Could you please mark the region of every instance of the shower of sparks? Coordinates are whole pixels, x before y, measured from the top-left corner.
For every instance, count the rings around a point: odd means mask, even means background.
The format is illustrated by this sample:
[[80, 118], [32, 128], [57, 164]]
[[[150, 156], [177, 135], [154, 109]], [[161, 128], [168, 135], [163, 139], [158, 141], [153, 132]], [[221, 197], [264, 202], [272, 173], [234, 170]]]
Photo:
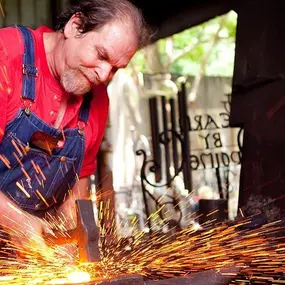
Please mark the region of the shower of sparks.
[[[199, 228], [192, 226], [176, 231], [169, 229], [166, 220], [161, 220], [161, 211], [167, 212], [163, 205], [147, 219], [152, 221], [153, 230], [149, 233], [138, 230], [137, 225], [138, 221], [135, 217], [131, 222], [133, 229], [131, 235], [120, 236], [117, 229], [125, 225], [115, 226], [115, 215], [108, 199], [110, 192], [101, 193], [97, 193], [96, 198], [99, 202], [97, 206], [101, 240], [99, 245], [102, 256], [102, 261], [95, 263], [80, 263], [78, 251], [76, 244], [70, 244], [63, 246], [56, 245], [53, 239], [45, 239], [50, 248], [38, 248], [29, 237], [42, 238], [41, 236], [36, 236], [31, 225], [27, 224], [25, 232], [17, 231], [17, 222], [9, 216], [5, 216], [11, 223], [11, 227], [3, 229], [9, 234], [10, 238], [3, 232], [0, 236], [0, 256], [0, 284], [11, 285], [40, 285], [73, 283], [78, 281], [81, 285], [88, 280], [97, 281], [109, 279], [117, 276], [129, 274], [137, 274], [150, 279], [161, 279], [188, 275], [192, 273], [210, 270], [218, 270], [235, 267], [240, 269], [235, 279], [258, 280], [258, 284], [262, 284], [285, 272], [285, 246], [284, 229], [280, 221], [268, 224], [252, 229], [246, 226], [251, 222], [249, 218], [241, 222], [228, 222], [216, 224], [208, 223]], [[75, 228], [76, 222], [62, 213], [55, 217], [49, 214], [45, 218], [44, 222], [58, 233], [53, 238], [68, 240], [68, 228]], [[20, 141], [11, 140], [15, 150], [12, 154], [19, 159], [28, 153]], [[31, 166], [36, 172], [36, 177], [41, 187], [45, 180], [44, 169], [31, 160]], [[29, 198], [33, 193], [28, 193], [19, 180], [15, 186]], [[38, 198], [49, 206], [40, 188], [34, 190]], [[27, 214], [9, 203], [10, 210], [22, 215]], [[11, 163], [2, 155], [0, 160], [9, 168]], [[27, 178], [32, 179], [26, 169], [22, 165], [22, 171]], [[208, 216], [210, 219], [214, 212], [210, 212]], [[62, 169], [64, 178], [64, 167]]]
[[[171, 235], [164, 234], [157, 232], [151, 235], [135, 230], [136, 221], [134, 219], [134, 235], [130, 238], [117, 237], [116, 232], [110, 233], [108, 237], [113, 236], [112, 240], [104, 247], [104, 238], [101, 247], [103, 257], [101, 262], [95, 263], [79, 264], [77, 254], [70, 254], [66, 248], [58, 246], [51, 247], [54, 252], [44, 259], [46, 253], [32, 252], [21, 252], [21, 248], [13, 249], [27, 256], [23, 259], [16, 259], [9, 255], [6, 259], [0, 260], [0, 284], [63, 284], [61, 283], [48, 283], [54, 280], [67, 280], [66, 278], [80, 272], [86, 279], [86, 273], [90, 274], [91, 280], [102, 280], [111, 278], [115, 276], [129, 274], [138, 274], [151, 279], [160, 279], [187, 275], [196, 272], [214, 269], [218, 270], [223, 268], [234, 267], [241, 268], [242, 276], [246, 276], [252, 279], [257, 278], [264, 280], [269, 280], [281, 273], [285, 273], [285, 244], [278, 234], [282, 229], [277, 222], [265, 225], [257, 229], [243, 229], [247, 222], [231, 225], [223, 224], [203, 230], [196, 230], [192, 228], [184, 229]], [[11, 241], [5, 249], [14, 248]], [[58, 227], [63, 226], [58, 223]]]
[[244, 224], [229, 225], [223, 224], [208, 229], [200, 230], [196, 230], [193, 228], [184, 229], [174, 234], [170, 235], [155, 233], [151, 236], [138, 232], [133, 242], [129, 245], [128, 250], [122, 251], [118, 242], [116, 246], [110, 248], [106, 247], [104, 251], [105, 255], [103, 261], [109, 272], [113, 271], [115, 274], [124, 273], [130, 273], [141, 274], [149, 278], [155, 278], [159, 279], [177, 276], [182, 276], [196, 272], [213, 269], [219, 269], [232, 266], [243, 268], [243, 273], [248, 273], [249, 275], [260, 274], [267, 276], [271, 276], [285, 271], [285, 243], [278, 235], [282, 229], [277, 222], [266, 225], [258, 229], [250, 230], [241, 228]]
[[[150, 234], [137, 229], [138, 220], [134, 218], [131, 223], [133, 227], [131, 236], [120, 236], [115, 225], [114, 215], [110, 206], [110, 200], [98, 203], [98, 212], [101, 235], [100, 249], [102, 254], [102, 262], [80, 264], [76, 244], [70, 244], [66, 246], [59, 246], [47, 240], [50, 250], [36, 248], [32, 245], [28, 246], [24, 243], [33, 229], [27, 228], [25, 233], [18, 231], [12, 227], [8, 230], [11, 237], [5, 246], [1, 248], [2, 253], [6, 253], [6, 257], [0, 259], [0, 284], [14, 285], [27, 284], [35, 285], [42, 284], [62, 284], [71, 283], [67, 276], [78, 276], [81, 285], [90, 275], [90, 280], [105, 280], [119, 275], [138, 274], [150, 279], [161, 279], [187, 275], [197, 272], [214, 269], [218, 271], [222, 269], [236, 267], [240, 268], [240, 274], [235, 278], [250, 279], [259, 278], [259, 284], [267, 284], [260, 281], [265, 282], [285, 272], [285, 240], [281, 238], [283, 229], [280, 221], [264, 225], [255, 229], [250, 229], [246, 226], [250, 223], [250, 219], [237, 223], [205, 224], [203, 228], [190, 227], [174, 232], [164, 230], [169, 225], [158, 219], [161, 210], [165, 210], [163, 206], [149, 217], [153, 221], [158, 221], [158, 225], [152, 226], [161, 229]], [[72, 222], [71, 228], [75, 227], [75, 221], [71, 221], [62, 213], [56, 218], [51, 215], [47, 215], [45, 220], [58, 234], [57, 239], [69, 238], [67, 229]], [[22, 240], [22, 247], [13, 243], [14, 237]], [[98, 200], [104, 200], [104, 194], [98, 194]], [[18, 209], [11, 204], [11, 209], [18, 212]], [[45, 199], [43, 195], [39, 195], [41, 200]], [[21, 216], [26, 214], [22, 211]]]

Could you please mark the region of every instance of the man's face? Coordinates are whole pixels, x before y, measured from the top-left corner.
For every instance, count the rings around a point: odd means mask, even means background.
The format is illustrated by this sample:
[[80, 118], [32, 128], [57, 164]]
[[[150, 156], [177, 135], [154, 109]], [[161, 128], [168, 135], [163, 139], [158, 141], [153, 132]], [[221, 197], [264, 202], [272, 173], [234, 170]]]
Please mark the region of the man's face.
[[107, 24], [97, 31], [92, 31], [87, 33], [82, 36], [78, 36], [75, 32], [76, 23], [69, 23], [71, 26], [64, 32], [65, 38], [64, 47], [62, 51], [62, 62], [60, 63], [61, 69], [59, 74], [61, 83], [66, 91], [78, 95], [82, 95], [91, 90], [92, 86], [101, 83], [105, 83], [111, 80], [115, 73], [119, 68], [123, 68], [127, 66], [130, 60], [137, 50], [137, 43], [133, 33], [129, 30], [127, 25], [119, 21], [115, 21]]

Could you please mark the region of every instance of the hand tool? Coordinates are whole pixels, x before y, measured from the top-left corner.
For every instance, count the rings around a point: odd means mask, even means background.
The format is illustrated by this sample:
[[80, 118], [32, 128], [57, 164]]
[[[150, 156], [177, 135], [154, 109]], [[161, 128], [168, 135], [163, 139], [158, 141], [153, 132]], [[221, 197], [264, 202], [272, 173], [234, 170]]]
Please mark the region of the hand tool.
[[99, 241], [100, 233], [99, 229], [96, 224], [93, 206], [93, 201], [86, 199], [87, 200], [81, 199], [83, 200], [76, 200], [77, 221], [77, 225], [75, 229], [68, 231], [64, 233], [54, 231], [54, 235], [49, 234], [44, 236], [46, 241], [49, 245], [53, 244], [60, 245], [72, 243], [76, 243], [78, 245], [79, 255], [79, 262], [99, 262], [100, 260]]

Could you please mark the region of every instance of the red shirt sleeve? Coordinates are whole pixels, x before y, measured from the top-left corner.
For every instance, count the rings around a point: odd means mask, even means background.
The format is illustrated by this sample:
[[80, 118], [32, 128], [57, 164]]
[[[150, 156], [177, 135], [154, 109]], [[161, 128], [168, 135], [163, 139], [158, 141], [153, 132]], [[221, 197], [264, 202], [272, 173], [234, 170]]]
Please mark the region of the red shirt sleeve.
[[107, 92], [105, 85], [99, 85], [94, 92], [94, 96], [91, 105], [88, 125], [89, 131], [89, 136], [91, 133], [91, 141], [90, 146], [86, 148], [83, 163], [80, 174], [80, 178], [86, 177], [91, 175], [95, 173], [96, 167], [97, 166], [96, 159], [97, 154], [104, 136], [106, 124], [107, 123], [109, 108], [109, 100]]
[[[13, 91], [14, 82], [13, 77], [13, 71], [14, 69], [12, 60], [8, 57], [7, 52], [3, 46], [0, 41], [0, 102], [0, 142], [2, 141], [6, 126], [7, 122], [8, 102], [9, 98], [11, 98]], [[0, 40], [1, 40], [1, 34], [0, 36]]]
[[[23, 47], [23, 43], [18, 30], [12, 27], [6, 27], [0, 29], [0, 143], [1, 143], [6, 126], [9, 120], [15, 115], [11, 109], [11, 100], [15, 91], [16, 87], [19, 88], [19, 84], [20, 78], [17, 77], [21, 74], [22, 55]], [[15, 82], [18, 82], [17, 86]]]

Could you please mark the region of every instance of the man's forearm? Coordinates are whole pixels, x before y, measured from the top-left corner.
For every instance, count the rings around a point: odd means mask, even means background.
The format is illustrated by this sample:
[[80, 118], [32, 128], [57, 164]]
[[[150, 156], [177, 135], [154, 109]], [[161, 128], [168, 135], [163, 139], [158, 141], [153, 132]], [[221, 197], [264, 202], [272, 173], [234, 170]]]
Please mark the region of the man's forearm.
[[14, 225], [21, 222], [26, 217], [27, 213], [20, 209], [12, 200], [7, 197], [4, 193], [0, 192], [0, 226], [2, 226], [6, 228], [10, 228]]
[[87, 199], [91, 196], [90, 195], [88, 187], [88, 178], [83, 178], [75, 184], [72, 191], [61, 206], [59, 207], [58, 212], [58, 218], [65, 223], [64, 227], [68, 230], [76, 227], [76, 200], [81, 199]]

